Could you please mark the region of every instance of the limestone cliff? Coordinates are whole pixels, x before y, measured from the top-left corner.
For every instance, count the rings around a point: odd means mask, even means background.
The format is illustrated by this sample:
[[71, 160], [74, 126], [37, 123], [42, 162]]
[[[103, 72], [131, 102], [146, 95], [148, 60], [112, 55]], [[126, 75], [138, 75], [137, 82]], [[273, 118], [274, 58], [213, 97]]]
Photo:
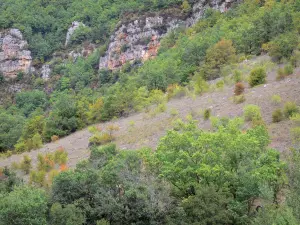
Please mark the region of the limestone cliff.
[[104, 56], [100, 58], [99, 69], [107, 69], [111, 70], [118, 69], [127, 62], [131, 63], [137, 60], [145, 61], [156, 56], [160, 43], [161, 38], [167, 34], [171, 30], [180, 26], [188, 27], [196, 23], [203, 15], [206, 8], [210, 7], [223, 12], [227, 10], [234, 2], [238, 2], [240, 0], [197, 0], [189, 13], [183, 13], [180, 8], [175, 8], [166, 10], [156, 13], [148, 14], [134, 18], [134, 15], [127, 16], [126, 18], [116, 30], [114, 34], [111, 36], [108, 48]]
[[31, 53], [27, 48], [28, 44], [23, 38], [22, 33], [17, 29], [11, 29], [6, 31], [0, 32], [0, 72], [2, 72], [5, 78], [8, 79], [15, 78], [18, 72], [22, 72], [26, 74], [30, 72], [32, 60]]

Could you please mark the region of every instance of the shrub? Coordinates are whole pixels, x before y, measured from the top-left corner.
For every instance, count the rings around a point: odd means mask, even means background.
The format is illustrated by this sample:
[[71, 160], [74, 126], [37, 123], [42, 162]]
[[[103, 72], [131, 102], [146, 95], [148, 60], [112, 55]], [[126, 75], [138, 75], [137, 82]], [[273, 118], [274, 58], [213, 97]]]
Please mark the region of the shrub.
[[173, 108], [170, 110], [170, 115], [173, 117], [177, 116], [179, 113], [177, 109]]
[[284, 68], [278, 68], [277, 73], [276, 79], [277, 81], [281, 80], [285, 78], [285, 73], [283, 69]]
[[273, 104], [277, 105], [281, 103], [281, 97], [278, 95], [273, 95], [271, 100]]
[[295, 113], [290, 117], [291, 121], [293, 121], [294, 124], [298, 126], [300, 126], [300, 114], [299, 113]]
[[290, 117], [294, 114], [299, 112], [299, 108], [297, 106], [294, 102], [286, 102], [284, 106], [283, 112], [284, 112], [285, 117], [289, 118]]
[[249, 83], [251, 87], [253, 87], [257, 85], [265, 83], [266, 79], [266, 72], [264, 68], [260, 67], [253, 69], [250, 74]]
[[171, 84], [173, 85], [169, 85], [167, 89], [167, 95], [168, 99], [175, 98], [180, 98], [184, 96], [185, 96], [185, 92], [184, 88], [180, 86], [177, 84]]
[[108, 133], [97, 133], [99, 134], [94, 134], [89, 140], [90, 145], [101, 145], [109, 143], [113, 141], [114, 140], [113, 136]]
[[278, 36], [275, 39], [269, 43], [269, 52], [270, 56], [277, 60], [281, 60], [283, 58], [289, 58], [292, 54], [293, 50], [294, 50], [298, 43], [298, 38], [296, 34], [292, 32], [288, 33], [282, 34]]
[[283, 114], [281, 110], [282, 109], [275, 109], [277, 110], [273, 111], [272, 115], [272, 119], [273, 123], [275, 123], [279, 122], [283, 120]]
[[182, 120], [182, 119], [179, 118], [175, 120], [172, 122], [173, 129], [177, 131], [181, 130], [185, 124], [184, 123]]
[[24, 154], [23, 159], [20, 165], [20, 169], [24, 171], [26, 173], [24, 174], [29, 174], [30, 171], [32, 167], [31, 162], [32, 162], [31, 158], [27, 155], [25, 155]]
[[118, 131], [120, 128], [118, 125], [110, 124], [106, 127], [106, 129], [109, 133], [110, 136], [113, 136], [113, 132]]
[[260, 109], [257, 105], [248, 105], [244, 107], [244, 116], [246, 121], [260, 121], [262, 118], [261, 114]]
[[42, 138], [40, 134], [36, 133], [32, 138], [32, 147], [29, 149], [37, 149], [41, 147], [42, 147], [43, 143], [42, 142]]
[[239, 104], [245, 102], [246, 99], [244, 95], [242, 94], [240, 95], [234, 96], [233, 101], [235, 104]]
[[54, 162], [60, 165], [65, 164], [67, 163], [68, 157], [68, 153], [64, 150], [65, 149], [61, 147], [55, 151], [54, 156]]
[[284, 73], [285, 75], [289, 75], [293, 74], [294, 70], [293, 66], [291, 64], [287, 64], [286, 66], [285, 64], [283, 71], [284, 69]]
[[204, 120], [208, 120], [210, 118], [211, 114], [211, 109], [205, 109], [204, 112], [203, 117], [204, 115]]
[[300, 127], [294, 127], [296, 128], [292, 128], [291, 131], [292, 140], [297, 143], [299, 143], [300, 141]]
[[54, 142], [55, 142], [59, 140], [59, 136], [55, 135], [51, 136], [51, 141]]
[[30, 174], [29, 183], [31, 184], [33, 183], [41, 187], [43, 187], [45, 184], [45, 180], [46, 172], [44, 171], [31, 171]]
[[37, 157], [38, 161], [38, 163], [37, 167], [39, 171], [45, 171], [47, 172], [54, 168], [55, 164], [54, 160], [54, 156], [53, 155], [49, 153], [44, 156], [43, 155], [39, 153]]
[[62, 172], [67, 170], [68, 168], [67, 164], [61, 164], [60, 167], [60, 171]]
[[196, 74], [193, 79], [193, 87], [196, 94], [201, 94], [205, 92], [209, 89], [209, 87], [208, 83], [204, 80], [200, 74]]
[[224, 65], [230, 63], [232, 63], [236, 61], [236, 49], [235, 49], [231, 40], [225, 40], [223, 39], [219, 41], [219, 42], [207, 49], [205, 59], [204, 72], [204, 76], [205, 78], [210, 80], [219, 77], [220, 68]]
[[[300, 51], [296, 50], [293, 52], [293, 54], [290, 59], [291, 64], [295, 67], [296, 67], [300, 66]], [[1, 84], [1, 80], [0, 82]]]
[[162, 103], [163, 104], [159, 104], [156, 109], [155, 111], [158, 113], [165, 112], [166, 110], [166, 104]]
[[244, 92], [245, 88], [243, 84], [244, 83], [239, 82], [235, 84], [235, 88], [234, 93], [236, 95], [240, 95]]
[[216, 85], [217, 88], [222, 89], [224, 88], [224, 82], [225, 81], [221, 80], [217, 82]]
[[233, 79], [235, 83], [241, 82], [242, 80], [242, 73], [240, 71], [236, 70], [235, 70], [233, 74]]
[[59, 174], [59, 171], [54, 169], [50, 171], [47, 177], [48, 179], [47, 178], [48, 182], [47, 181], [49, 187], [50, 186], [51, 186], [52, 183], [54, 178]]

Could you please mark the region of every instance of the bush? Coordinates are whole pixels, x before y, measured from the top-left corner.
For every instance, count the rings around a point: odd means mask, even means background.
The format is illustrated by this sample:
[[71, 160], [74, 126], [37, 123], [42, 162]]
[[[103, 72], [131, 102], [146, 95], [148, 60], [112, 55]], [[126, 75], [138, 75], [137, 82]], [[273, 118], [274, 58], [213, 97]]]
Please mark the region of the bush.
[[260, 67], [253, 69], [250, 74], [249, 83], [251, 87], [253, 87], [260, 84], [264, 84], [266, 80], [266, 72], [264, 68]]
[[[291, 64], [295, 67], [296, 67], [300, 66], [300, 51], [296, 50], [293, 52], [293, 54], [290, 59]], [[1, 79], [0, 82], [1, 84]]]
[[55, 151], [54, 156], [54, 162], [60, 165], [65, 164], [67, 163], [68, 157], [68, 153], [64, 150], [65, 149], [61, 147]]
[[296, 128], [292, 128], [291, 131], [292, 140], [297, 143], [299, 143], [300, 141], [300, 127], [294, 127]]
[[205, 67], [204, 73], [204, 77], [209, 80], [219, 77], [220, 68], [224, 65], [230, 63], [232, 63], [236, 61], [236, 49], [235, 49], [231, 40], [225, 40], [223, 39], [219, 41], [219, 42], [207, 49], [206, 53], [205, 62], [204, 69]]
[[55, 142], [59, 140], [59, 136], [55, 135], [54, 135], [52, 136], [51, 137], [51, 142]]
[[210, 118], [211, 114], [211, 109], [205, 109], [204, 112], [203, 117], [204, 115], [204, 120], [208, 120]]
[[47, 224], [47, 220], [46, 220], [48, 208], [47, 207], [47, 196], [45, 191], [35, 188], [24, 185], [19, 187], [14, 187], [12, 191], [4, 195], [1, 195], [0, 208], [0, 220], [2, 225], [6, 224], [13, 225], [43, 225]]
[[283, 69], [284, 68], [280, 68], [277, 70], [277, 74], [276, 79], [277, 81], [281, 80], [285, 78], [285, 73]]
[[24, 154], [23, 159], [20, 165], [20, 169], [24, 171], [26, 173], [24, 174], [29, 174], [30, 171], [32, 167], [31, 162], [32, 162], [31, 158], [27, 155], [25, 155]]
[[202, 78], [201, 74], [196, 74], [193, 79], [193, 87], [196, 94], [201, 94], [205, 92], [209, 89], [209, 86], [207, 82]]
[[233, 74], [233, 79], [235, 83], [241, 82], [242, 80], [242, 73], [240, 71], [236, 70], [235, 70]]
[[172, 84], [174, 85], [169, 85], [167, 89], [167, 95], [168, 99], [175, 98], [180, 98], [184, 96], [185, 96], [185, 92], [184, 88], [180, 86], [177, 84]]
[[217, 88], [222, 89], [224, 88], [224, 82], [225, 81], [221, 80], [217, 82], [216, 85]]
[[278, 95], [273, 95], [271, 100], [273, 104], [277, 105], [281, 103], [281, 97]]
[[298, 113], [294, 113], [290, 118], [291, 122], [292, 120], [293, 122], [296, 126], [300, 126], [300, 114]]
[[177, 116], [179, 113], [177, 109], [173, 108], [170, 110], [170, 115], [173, 117]]
[[166, 104], [165, 103], [161, 103], [163, 104], [159, 104], [156, 108], [155, 110], [157, 113], [161, 113], [166, 111]]
[[234, 96], [233, 101], [235, 104], [239, 104], [245, 102], [246, 99], [244, 95], [242, 94], [240, 95]]
[[45, 171], [47, 172], [53, 169], [55, 165], [54, 158], [54, 156], [53, 155], [49, 153], [44, 156], [43, 155], [39, 153], [37, 157], [38, 161], [38, 163], [37, 167], [39, 171]]
[[284, 69], [284, 73], [285, 75], [289, 75], [293, 74], [294, 70], [293, 66], [291, 64], [287, 64], [286, 66], [285, 64], [283, 71]]
[[43, 143], [42, 142], [42, 138], [40, 134], [36, 133], [32, 138], [32, 145], [30, 149], [37, 149], [41, 147], [42, 147]]
[[274, 111], [273, 111], [272, 115], [272, 119], [273, 123], [275, 123], [279, 122], [283, 120], [283, 114], [281, 110], [282, 109], [278, 109]]
[[235, 84], [235, 88], [234, 93], [236, 95], [241, 95], [244, 91], [245, 87], [244, 87], [243, 83], [239, 82]]
[[30, 184], [34, 184], [38, 186], [43, 187], [45, 185], [45, 181], [46, 173], [45, 171], [31, 171], [30, 174], [29, 182]]
[[285, 116], [286, 117], [288, 118], [299, 112], [299, 108], [297, 106], [294, 102], [286, 102], [284, 106], [283, 112]]
[[260, 107], [259, 107], [255, 105], [248, 105], [244, 107], [244, 116], [246, 121], [260, 121], [262, 118], [260, 110]]
[[288, 58], [292, 55], [293, 51], [296, 47], [298, 43], [298, 38], [296, 34], [291, 32], [290, 33], [282, 34], [278, 36], [272, 41], [269, 44], [269, 52], [270, 56], [277, 60], [281, 60], [283, 58]]
[[94, 134], [89, 140], [89, 144], [92, 145], [102, 145], [112, 142], [114, 140], [113, 136], [108, 133], [97, 133], [99, 134]]

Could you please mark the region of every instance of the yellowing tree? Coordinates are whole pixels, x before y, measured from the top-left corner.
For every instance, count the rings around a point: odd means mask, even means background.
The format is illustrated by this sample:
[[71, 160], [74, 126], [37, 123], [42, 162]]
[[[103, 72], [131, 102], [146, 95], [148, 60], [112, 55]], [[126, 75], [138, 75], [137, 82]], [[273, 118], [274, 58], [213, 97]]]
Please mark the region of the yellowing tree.
[[231, 40], [225, 40], [223, 39], [217, 43], [213, 46], [209, 48], [206, 52], [205, 66], [204, 66], [206, 78], [212, 79], [218, 77], [218, 73], [219, 73], [222, 66], [226, 64], [234, 62], [236, 59], [236, 50], [233, 45]]
[[102, 116], [101, 117], [101, 112], [103, 105], [103, 100], [102, 98], [98, 98], [95, 102], [95, 103], [89, 105], [89, 110], [87, 114], [88, 116], [88, 121], [91, 123], [99, 122], [100, 121]]

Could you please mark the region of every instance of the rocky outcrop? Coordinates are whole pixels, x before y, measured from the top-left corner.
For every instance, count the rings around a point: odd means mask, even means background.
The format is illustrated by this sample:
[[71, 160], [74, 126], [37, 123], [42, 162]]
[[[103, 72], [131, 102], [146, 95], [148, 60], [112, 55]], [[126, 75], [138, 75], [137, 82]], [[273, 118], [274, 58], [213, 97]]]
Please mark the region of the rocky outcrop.
[[31, 68], [32, 61], [31, 52], [27, 48], [28, 46], [27, 41], [24, 40], [21, 32], [17, 29], [11, 29], [6, 31], [0, 32], [0, 70], [3, 74], [6, 79], [15, 78], [18, 72], [22, 72], [26, 74], [30, 72]]
[[73, 50], [69, 53], [68, 54], [69, 58], [72, 58], [74, 63], [76, 61], [78, 57], [86, 57], [93, 53], [96, 47], [95, 44], [93, 44], [89, 42], [84, 42], [82, 46], [78, 46], [76, 50]]
[[196, 23], [203, 15], [206, 8], [210, 7], [223, 12], [231, 7], [232, 3], [240, 1], [241, 0], [197, 0], [194, 4], [190, 13], [183, 13], [180, 8], [175, 8], [170, 11], [163, 11], [158, 13], [141, 16], [135, 19], [128, 20], [118, 27], [110, 39], [110, 43], [106, 52], [105, 55], [100, 58], [99, 69], [105, 69], [114, 70], [119, 68], [123, 65], [128, 62], [132, 63], [138, 60], [143, 61], [150, 59], [156, 56], [160, 45], [160, 40], [171, 30], [180, 26], [188, 27]]
[[44, 64], [41, 69], [41, 78], [46, 81], [49, 80], [51, 72], [51, 70], [50, 65], [46, 64]]
[[86, 26], [82, 23], [77, 21], [76, 21], [72, 22], [72, 23], [71, 27], [69, 27], [66, 37], [65, 47], [66, 46], [67, 46], [69, 42], [71, 37], [75, 31], [76, 30], [79, 28], [81, 27], [79, 26]]

